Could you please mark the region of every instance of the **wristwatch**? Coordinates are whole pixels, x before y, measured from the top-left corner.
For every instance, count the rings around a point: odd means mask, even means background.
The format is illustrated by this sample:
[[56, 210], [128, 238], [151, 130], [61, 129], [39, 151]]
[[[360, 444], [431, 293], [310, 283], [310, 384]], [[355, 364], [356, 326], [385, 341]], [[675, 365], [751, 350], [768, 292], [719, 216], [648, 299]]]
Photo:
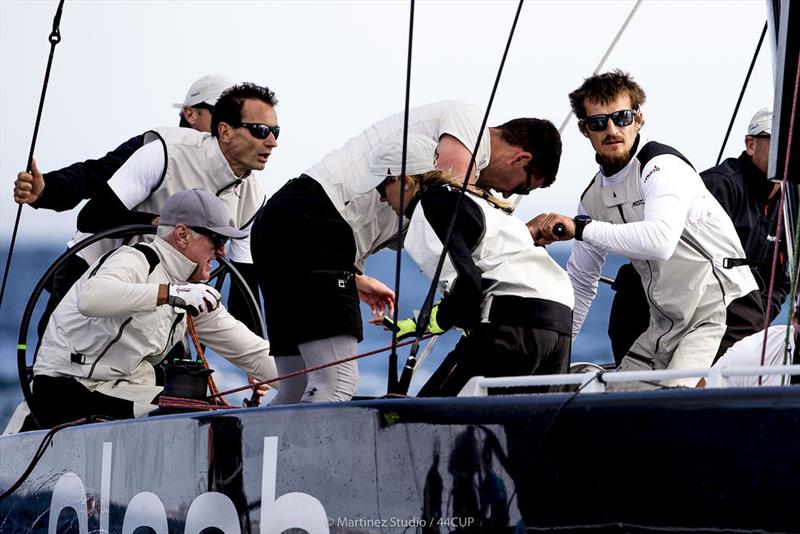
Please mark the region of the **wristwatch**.
[[583, 240], [583, 233], [586, 226], [593, 221], [589, 215], [576, 215], [573, 219], [575, 227], [574, 238], [581, 241]]

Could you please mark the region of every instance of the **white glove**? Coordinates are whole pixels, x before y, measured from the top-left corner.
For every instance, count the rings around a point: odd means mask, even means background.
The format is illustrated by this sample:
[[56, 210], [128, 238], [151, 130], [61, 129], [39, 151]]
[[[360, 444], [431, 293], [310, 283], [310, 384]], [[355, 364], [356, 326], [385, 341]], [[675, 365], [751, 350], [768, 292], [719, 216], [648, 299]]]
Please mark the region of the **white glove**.
[[201, 312], [209, 312], [214, 310], [219, 306], [221, 297], [219, 292], [212, 287], [205, 284], [197, 283], [185, 283], [181, 284], [169, 284], [168, 291], [167, 304], [187, 310], [194, 318]]

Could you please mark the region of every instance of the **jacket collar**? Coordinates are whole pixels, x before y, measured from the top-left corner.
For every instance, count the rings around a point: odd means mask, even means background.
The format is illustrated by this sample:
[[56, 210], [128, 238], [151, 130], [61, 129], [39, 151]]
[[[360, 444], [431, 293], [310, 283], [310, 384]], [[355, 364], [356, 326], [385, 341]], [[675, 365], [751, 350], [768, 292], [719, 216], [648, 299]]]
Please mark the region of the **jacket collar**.
[[209, 176], [216, 195], [222, 194], [225, 190], [237, 186], [252, 175], [252, 171], [248, 171], [240, 177], [235, 175], [224, 155], [219, 145], [219, 141], [216, 137], [209, 135], [204, 141], [206, 158], [208, 165]]
[[198, 265], [187, 258], [171, 245], [160, 237], [156, 236], [153, 242], [153, 246], [160, 257], [162, 265], [166, 271], [168, 276], [171, 281], [187, 281]]

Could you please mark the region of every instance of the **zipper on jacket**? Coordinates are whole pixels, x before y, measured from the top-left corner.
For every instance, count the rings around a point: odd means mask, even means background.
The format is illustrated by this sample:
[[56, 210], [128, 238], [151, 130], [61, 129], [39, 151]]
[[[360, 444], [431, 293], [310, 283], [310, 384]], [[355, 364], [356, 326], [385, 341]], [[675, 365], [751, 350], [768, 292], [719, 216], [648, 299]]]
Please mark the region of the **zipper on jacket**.
[[93, 373], [97, 364], [101, 359], [116, 342], [121, 338], [124, 328], [132, 321], [133, 317], [132, 316], [128, 318], [121, 324], [116, 336], [114, 337], [98, 356], [92, 365], [88, 374], [86, 378], [92, 378]]

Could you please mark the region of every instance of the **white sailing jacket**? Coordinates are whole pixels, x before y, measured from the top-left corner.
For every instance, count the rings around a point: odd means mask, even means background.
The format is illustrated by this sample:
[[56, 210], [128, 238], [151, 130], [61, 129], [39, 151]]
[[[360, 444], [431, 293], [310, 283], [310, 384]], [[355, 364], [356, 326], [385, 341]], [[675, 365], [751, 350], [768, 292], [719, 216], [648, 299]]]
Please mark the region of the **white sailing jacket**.
[[[666, 366], [683, 335], [702, 322], [697, 310], [710, 321], [712, 316], [721, 318], [721, 327], [724, 332], [725, 309], [732, 301], [758, 289], [755, 281], [748, 268], [723, 268], [724, 258], [744, 258], [743, 250], [730, 218], [704, 186], [699, 176], [677, 151], [665, 145], [641, 142], [635, 157], [618, 173], [608, 178], [598, 172], [582, 196], [579, 210], [591, 216], [594, 221], [585, 227], [583, 242], [575, 241], [568, 268], [576, 293], [576, 334], [596, 290], [597, 275], [607, 252], [619, 253], [630, 259], [640, 276], [650, 306], [651, 318], [650, 327], [632, 350], [656, 358], [658, 367]], [[649, 186], [653, 192], [658, 180], [658, 191], [649, 196], [643, 190]], [[586, 280], [594, 280], [593, 289]], [[710, 365], [713, 352], [707, 358]]]
[[[522, 325], [554, 330], [567, 335], [571, 333], [573, 291], [567, 274], [548, 254], [544, 248], [535, 246], [525, 223], [481, 198], [465, 193], [439, 282], [439, 289], [445, 296], [440, 305], [437, 320], [441, 326], [455, 325], [467, 329], [477, 326], [477, 322], [491, 322], [493, 306], [503, 300], [507, 312], [531, 315], [527, 318], [517, 317]], [[460, 191], [447, 186], [431, 185], [409, 204], [410, 223], [405, 242], [406, 251], [430, 279], [434, 275], [445, 237]]]
[[[155, 385], [154, 366], [161, 362], [170, 349], [182, 339], [187, 327], [185, 313], [168, 305], [156, 306], [159, 285], [186, 281], [197, 266], [161, 238], [156, 237], [151, 245], [137, 245], [152, 249], [160, 260], [153, 267], [142, 250], [125, 246], [94, 263], [65, 296], [52, 315], [44, 335], [34, 368], [34, 375], [75, 376], [86, 388], [135, 402], [136, 416], [153, 408], [149, 403], [162, 388]], [[277, 376], [273, 358], [269, 356], [269, 343], [235, 320], [221, 304], [215, 311], [202, 313], [193, 318], [199, 340], [247, 373], [263, 380]]]

